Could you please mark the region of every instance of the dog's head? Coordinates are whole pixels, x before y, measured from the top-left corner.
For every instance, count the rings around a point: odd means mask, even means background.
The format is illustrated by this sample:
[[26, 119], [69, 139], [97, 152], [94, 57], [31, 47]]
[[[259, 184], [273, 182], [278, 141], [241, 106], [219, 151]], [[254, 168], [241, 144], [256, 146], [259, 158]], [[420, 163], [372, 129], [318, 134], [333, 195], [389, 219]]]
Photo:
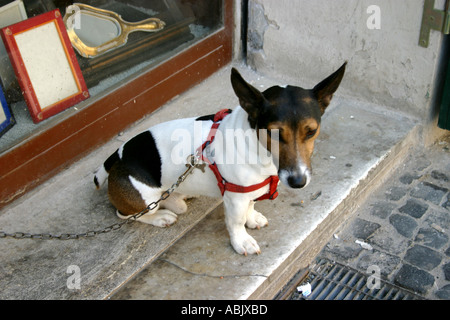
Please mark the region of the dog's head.
[[[251, 127], [257, 131], [266, 130], [268, 134], [258, 134], [259, 140], [271, 153], [278, 166], [278, 174], [281, 181], [286, 185], [292, 188], [304, 188], [311, 180], [311, 158], [314, 147], [314, 143], [320, 131], [321, 117], [330, 103], [333, 95], [338, 88], [344, 75], [347, 62], [342, 65], [340, 69], [311, 89], [307, 90], [300, 87], [291, 86], [283, 87], [275, 86], [261, 92], [245, 81], [236, 69], [232, 68], [231, 79], [233, 88], [239, 99], [241, 107], [248, 113], [248, 119]], [[279, 146], [273, 151], [273, 145]]]

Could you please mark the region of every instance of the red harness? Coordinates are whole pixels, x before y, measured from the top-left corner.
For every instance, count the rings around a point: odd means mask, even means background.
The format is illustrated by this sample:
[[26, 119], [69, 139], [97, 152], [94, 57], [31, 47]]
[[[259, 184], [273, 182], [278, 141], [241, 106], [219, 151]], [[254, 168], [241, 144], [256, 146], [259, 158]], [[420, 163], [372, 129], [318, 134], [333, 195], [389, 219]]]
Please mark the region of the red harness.
[[271, 176], [266, 179], [262, 182], [254, 185], [248, 186], [242, 186], [238, 185], [228, 182], [223, 178], [218, 169], [216, 163], [211, 163], [208, 158], [203, 155], [203, 151], [209, 144], [213, 142], [216, 133], [221, 121], [229, 114], [233, 111], [229, 109], [224, 109], [215, 114], [212, 126], [206, 141], [197, 149], [197, 154], [199, 154], [201, 160], [209, 164], [209, 167], [213, 172], [218, 182], [218, 186], [223, 196], [226, 191], [237, 193], [246, 193], [255, 191], [269, 184], [269, 192], [266, 194], [256, 199], [255, 201], [265, 200], [267, 199], [274, 200], [278, 195], [277, 188], [279, 181], [278, 176]]

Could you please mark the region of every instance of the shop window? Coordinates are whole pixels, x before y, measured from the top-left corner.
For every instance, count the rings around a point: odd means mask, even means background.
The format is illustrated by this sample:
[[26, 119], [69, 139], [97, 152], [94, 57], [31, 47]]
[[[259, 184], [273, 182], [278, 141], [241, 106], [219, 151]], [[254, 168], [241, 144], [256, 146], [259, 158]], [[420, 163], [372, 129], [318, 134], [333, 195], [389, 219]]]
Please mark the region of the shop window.
[[[92, 57], [84, 57], [76, 50], [77, 59], [92, 100], [97, 96], [106, 94], [135, 75], [149, 69], [209, 35], [223, 26], [222, 10], [223, 4], [221, 0], [130, 0], [101, 0], [79, 1], [80, 7], [72, 1], [60, 0], [25, 0], [23, 2], [28, 18], [57, 8], [65, 15], [67, 9], [71, 10], [68, 14], [79, 10], [81, 18], [74, 31], [80, 35], [80, 39], [93, 47], [99, 45], [98, 41], [109, 41], [111, 36], [119, 38], [123, 30], [116, 33], [110, 32], [109, 25], [116, 29], [111, 17], [101, 11], [118, 13], [125, 22], [137, 23], [152, 18], [157, 18], [164, 22], [165, 26], [161, 30], [154, 32], [137, 31], [129, 34], [126, 40], [126, 44]], [[14, 126], [0, 138], [0, 153], [21, 142], [35, 131], [53, 121], [57, 121], [65, 115], [62, 114], [38, 124], [34, 124], [31, 118], [17, 81], [12, 81], [6, 77], [2, 81], [5, 96], [16, 122]], [[5, 52], [0, 61], [3, 69], [11, 69], [7, 77], [14, 77], [13, 71]], [[84, 14], [83, 3], [98, 9], [97, 14]], [[90, 100], [72, 108], [82, 108], [90, 103]]]
[[[0, 208], [82, 156], [108, 140], [116, 134], [155, 109], [228, 63], [231, 59], [233, 0], [93, 0], [76, 2], [63, 0], [0, 0], [0, 28], [4, 28], [13, 23], [59, 9], [62, 17], [72, 14], [78, 9], [83, 14], [84, 5], [96, 8], [97, 12], [90, 16], [82, 16], [76, 29], [77, 36], [91, 47], [100, 46], [102, 41], [109, 41], [115, 37], [121, 37], [124, 29], [120, 21], [114, 22], [109, 12], [117, 13], [125, 22], [138, 24], [147, 19], [156, 18], [164, 22], [164, 27], [156, 31], [137, 31], [129, 33], [125, 40], [121, 38], [121, 43], [97, 55], [88, 55], [74, 46], [76, 58], [89, 93], [89, 98], [37, 123], [33, 122], [31, 115], [6, 53], [0, 47], [0, 81], [5, 101], [11, 114], [5, 114], [1, 119], [9, 117], [14, 121], [0, 134]], [[13, 21], [5, 19], [1, 9], [21, 2], [24, 9]], [[71, 27], [66, 24], [69, 33]]]

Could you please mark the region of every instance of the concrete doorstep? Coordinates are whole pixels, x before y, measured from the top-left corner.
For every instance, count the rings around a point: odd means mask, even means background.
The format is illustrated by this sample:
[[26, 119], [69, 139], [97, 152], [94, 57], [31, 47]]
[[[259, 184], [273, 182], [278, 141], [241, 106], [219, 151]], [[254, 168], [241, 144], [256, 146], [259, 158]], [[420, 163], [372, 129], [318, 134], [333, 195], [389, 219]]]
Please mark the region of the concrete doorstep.
[[[387, 174], [405, 158], [419, 128], [416, 121], [386, 108], [337, 95], [325, 115], [313, 160], [313, 180], [305, 190], [297, 191], [280, 186], [278, 200], [259, 202], [255, 208], [268, 218], [269, 226], [260, 230], [248, 230], [261, 246], [262, 255], [244, 257], [235, 253], [230, 244], [224, 221], [221, 199], [199, 198], [190, 200], [188, 213], [179, 216], [177, 224], [164, 229], [138, 223], [127, 224], [119, 230], [85, 239], [71, 240], [0, 239], [0, 299], [272, 299], [293, 274], [307, 266], [327, 242], [330, 236], [355, 210], [376, 185], [383, 182]], [[110, 142], [0, 211], [0, 230], [9, 233], [18, 231], [34, 233], [80, 233], [97, 229], [119, 222], [107, 198], [105, 188], [97, 192], [92, 182], [92, 172], [122, 143], [150, 126], [170, 119], [214, 113], [223, 108], [233, 108], [238, 102], [229, 83], [230, 66], [223, 69], [193, 89], [178, 97]], [[237, 66], [247, 80], [261, 90], [282, 82], [260, 76], [242, 66]]]

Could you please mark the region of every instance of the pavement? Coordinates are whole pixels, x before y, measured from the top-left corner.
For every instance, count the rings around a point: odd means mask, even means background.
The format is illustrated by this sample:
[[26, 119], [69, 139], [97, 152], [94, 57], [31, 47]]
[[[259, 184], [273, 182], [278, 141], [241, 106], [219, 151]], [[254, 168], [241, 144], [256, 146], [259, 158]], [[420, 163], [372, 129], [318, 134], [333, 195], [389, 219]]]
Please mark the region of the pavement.
[[[401, 166], [390, 174], [388, 178], [357, 210], [354, 216], [340, 227], [317, 257], [316, 262], [326, 259], [332, 263], [346, 266], [370, 277], [376, 269], [381, 280], [412, 292], [425, 299], [450, 299], [450, 157], [450, 135], [441, 139], [428, 148], [413, 148]], [[295, 293], [289, 298], [293, 300], [301, 299], [302, 295]]]
[[[222, 200], [203, 197], [189, 201], [188, 212], [180, 216], [173, 226], [163, 229], [139, 223], [127, 224], [120, 229], [93, 237], [66, 241], [50, 240], [0, 238], [0, 299], [272, 299], [297, 272], [308, 267], [340, 226], [353, 216], [371, 195], [409, 156], [421, 133], [421, 120], [398, 112], [393, 108], [342, 96], [338, 92], [323, 117], [321, 133], [317, 141], [313, 161], [313, 179], [307, 189], [294, 191], [280, 186], [280, 196], [274, 201], [263, 201], [255, 207], [269, 219], [269, 226], [260, 230], [248, 230], [262, 248], [262, 254], [245, 257], [235, 253], [230, 244], [224, 222]], [[104, 145], [0, 211], [0, 231], [11, 233], [18, 231], [33, 233], [83, 233], [90, 230], [99, 230], [120, 221], [116, 216], [104, 189], [96, 191], [92, 181], [94, 170], [125, 141], [155, 124], [172, 119], [210, 114], [224, 108], [233, 108], [238, 102], [229, 83], [231, 66], [237, 67], [248, 81], [261, 90], [276, 84], [305, 85], [293, 79], [278, 79], [262, 76], [237, 63], [225, 67], [197, 86], [179, 96], [132, 126]], [[429, 207], [420, 219], [403, 212], [394, 211], [384, 219], [373, 215], [363, 219], [373, 224], [394, 223], [391, 229], [398, 233], [394, 225], [402, 231], [403, 219], [418, 224], [413, 230], [414, 238], [421, 236], [427, 240], [428, 233], [419, 233], [419, 223], [434, 209], [448, 210], [441, 205], [419, 197], [431, 184], [449, 189], [435, 179], [416, 178], [411, 181], [419, 188], [414, 199]], [[393, 240], [384, 245], [396, 247], [398, 237], [392, 232], [385, 237]], [[442, 167], [434, 177], [444, 177], [448, 173]], [[437, 266], [432, 269], [420, 268], [430, 274], [443, 268]], [[422, 228], [435, 230], [439, 224], [437, 217], [434, 225]], [[416, 244], [437, 251], [425, 243], [414, 240]], [[362, 240], [376, 240], [376, 236]], [[440, 255], [442, 264], [447, 259]]]

